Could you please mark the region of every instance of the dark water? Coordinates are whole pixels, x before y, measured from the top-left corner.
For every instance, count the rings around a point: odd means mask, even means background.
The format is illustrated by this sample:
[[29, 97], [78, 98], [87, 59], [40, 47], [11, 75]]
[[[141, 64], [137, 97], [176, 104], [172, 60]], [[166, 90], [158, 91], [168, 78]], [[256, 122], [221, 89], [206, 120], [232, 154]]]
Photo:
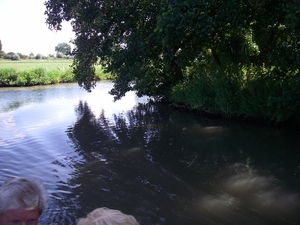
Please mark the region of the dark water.
[[111, 83], [100, 83], [92, 93], [87, 93], [74, 84], [30, 88], [0, 89], [0, 185], [7, 177], [24, 176], [38, 177], [44, 182], [50, 196], [48, 209], [41, 217], [41, 224], [75, 224], [77, 218], [82, 217], [97, 207], [109, 207], [134, 215], [140, 223], [146, 225], [167, 224], [296, 224], [300, 219], [300, 133], [296, 131], [283, 130], [216, 119], [211, 119], [178, 111], [162, 105], [148, 103], [147, 98], [138, 98], [131, 92], [123, 99], [115, 103], [107, 93], [111, 87]]

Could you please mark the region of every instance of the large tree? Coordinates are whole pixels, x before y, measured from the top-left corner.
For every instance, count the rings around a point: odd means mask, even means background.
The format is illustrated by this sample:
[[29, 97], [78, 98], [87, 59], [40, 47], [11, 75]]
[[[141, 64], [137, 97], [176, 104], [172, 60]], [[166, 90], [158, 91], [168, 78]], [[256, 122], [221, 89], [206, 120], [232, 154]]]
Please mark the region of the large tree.
[[292, 1], [280, 0], [230, 0], [226, 1], [214, 0], [207, 1], [201, 0], [94, 0], [49, 0], [45, 3], [46, 7], [47, 22], [50, 28], [60, 30], [62, 20], [72, 21], [72, 25], [76, 34], [74, 68], [75, 76], [79, 84], [89, 91], [95, 84], [94, 63], [101, 63], [114, 77], [114, 86], [111, 92], [117, 99], [122, 97], [127, 91], [134, 90], [140, 95], [145, 94], [158, 97], [167, 97], [172, 89], [176, 84], [185, 82], [187, 78], [184, 71], [196, 62], [211, 57], [215, 69], [219, 70], [233, 64], [242, 67], [255, 66], [275, 69], [280, 76], [284, 76], [288, 70], [300, 70], [300, 21], [299, 0]]
[[[115, 78], [115, 84], [114, 88], [111, 92], [118, 98], [122, 97], [129, 90], [139, 89], [140, 94], [149, 94], [149, 90], [152, 86], [156, 86], [162, 90], [161, 85], [167, 83], [168, 78], [163, 76], [163, 64], [160, 56], [161, 52], [161, 45], [156, 34], [153, 31], [156, 25], [156, 19], [160, 1], [144, 1], [113, 1], [109, 0], [99, 1], [94, 0], [90, 1], [58, 1], [55, 0], [46, 2], [48, 19], [47, 22], [51, 28], [60, 29], [62, 20], [69, 20], [73, 19], [72, 25], [76, 35], [75, 44], [76, 45], [74, 63], [74, 68], [75, 76], [79, 83], [89, 90], [94, 86], [95, 82], [94, 69], [93, 65], [99, 60]], [[157, 75], [153, 76], [155, 70]]]
[[71, 53], [71, 46], [69, 44], [65, 43], [60, 43], [55, 47], [55, 51], [58, 53], [62, 53], [64, 55], [70, 55]]
[[5, 52], [3, 51], [2, 50], [2, 43], [0, 39], [0, 58], [3, 58], [5, 56]]

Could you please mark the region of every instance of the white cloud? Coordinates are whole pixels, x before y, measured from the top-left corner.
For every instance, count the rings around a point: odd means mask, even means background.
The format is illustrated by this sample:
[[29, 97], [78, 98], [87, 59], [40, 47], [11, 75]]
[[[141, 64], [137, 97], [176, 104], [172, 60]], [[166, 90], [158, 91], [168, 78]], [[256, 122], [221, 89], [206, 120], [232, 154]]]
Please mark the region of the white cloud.
[[2, 50], [6, 52], [19, 52], [23, 54], [30, 54], [31, 52], [35, 54], [40, 53], [46, 55], [55, 53], [55, 46], [59, 43], [65, 42], [70, 44], [70, 40], [74, 38], [74, 34], [71, 27], [70, 23], [64, 22], [62, 28], [62, 30], [57, 32], [49, 30], [45, 22], [47, 17], [44, 14], [45, 8], [43, 0], [0, 0], [0, 39], [2, 43]]

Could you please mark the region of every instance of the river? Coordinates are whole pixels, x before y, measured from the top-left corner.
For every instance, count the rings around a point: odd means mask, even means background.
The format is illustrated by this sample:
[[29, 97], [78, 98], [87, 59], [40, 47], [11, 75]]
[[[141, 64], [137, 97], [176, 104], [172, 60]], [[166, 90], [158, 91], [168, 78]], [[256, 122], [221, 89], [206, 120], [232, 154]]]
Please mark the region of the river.
[[48, 209], [40, 217], [40, 224], [76, 224], [76, 220], [98, 207], [106, 207], [120, 210], [137, 218], [141, 225], [202, 224], [296, 224], [300, 219], [300, 131], [275, 128], [207, 117], [177, 110], [161, 104], [149, 102], [148, 98], [137, 98], [133, 92], [128, 93], [122, 100], [115, 102], [108, 92], [113, 85], [108, 82], [99, 82], [91, 94], [79, 88], [77, 84], [65, 84], [24, 88], [0, 88], [0, 186], [6, 178], [19, 176], [36, 177], [42, 180], [49, 193]]

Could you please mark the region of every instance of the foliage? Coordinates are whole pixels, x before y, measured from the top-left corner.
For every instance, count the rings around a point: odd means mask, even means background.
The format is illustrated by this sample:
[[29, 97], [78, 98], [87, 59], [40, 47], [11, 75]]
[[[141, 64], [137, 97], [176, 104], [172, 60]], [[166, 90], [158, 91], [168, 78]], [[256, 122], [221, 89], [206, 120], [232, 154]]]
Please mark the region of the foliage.
[[[159, 40], [153, 34], [152, 36], [156, 21], [156, 12], [159, 1], [152, 1], [149, 5], [148, 1], [130, 2], [122, 1], [112, 2], [107, 0], [105, 1], [59, 1], [49, 1], [46, 3], [48, 10], [48, 22], [54, 29], [59, 29], [61, 20], [75, 18], [74, 24], [73, 28], [77, 37], [74, 41], [76, 45], [74, 63], [74, 72], [77, 81], [89, 91], [95, 84], [94, 65], [98, 62], [111, 73], [115, 83], [114, 89], [111, 91], [118, 98], [122, 97], [126, 92], [133, 89], [137, 90], [136, 86], [142, 87], [138, 91], [140, 95], [145, 94], [152, 90], [157, 94], [162, 93], [168, 89], [161, 86], [163, 80], [171, 81], [172, 76], [158, 77], [163, 74], [162, 60], [158, 57], [150, 57], [151, 55], [158, 56], [160, 51], [153, 52], [159, 44]], [[159, 76], [153, 77], [153, 71], [157, 72]], [[143, 40], [145, 37], [149, 38], [148, 43]], [[157, 91], [151, 87], [157, 85]], [[143, 76], [146, 79], [139, 79]], [[170, 82], [164, 82], [165, 85]], [[100, 62], [97, 58], [101, 58]]]
[[69, 44], [65, 43], [60, 43], [55, 47], [55, 51], [57, 52], [57, 56], [60, 52], [62, 55], [70, 55], [71, 51], [71, 46]]
[[39, 52], [35, 57], [35, 59], [42, 59], [43, 57]]
[[0, 53], [2, 50], [2, 43], [0, 39]]
[[[190, 75], [192, 74], [197, 76], [191, 76], [184, 82], [173, 87], [172, 92], [172, 96], [174, 101], [183, 103], [192, 109], [200, 109], [206, 112], [221, 114], [227, 117], [235, 116], [243, 118], [251, 117], [266, 121], [285, 121], [291, 119], [296, 119], [299, 123], [300, 107], [300, 77], [298, 73], [288, 74], [280, 81], [274, 79], [272, 75], [273, 71], [256, 67], [248, 68], [248, 71], [243, 70], [233, 71], [237, 68], [233, 65], [226, 70], [220, 67], [218, 68], [221, 73], [217, 74], [198, 62], [198, 64], [191, 67], [187, 72]], [[228, 74], [236, 74], [243, 73], [239, 76], [225, 76]], [[225, 70], [226, 74], [222, 74]], [[247, 71], [247, 76], [244, 75]]]
[[63, 53], [59, 52], [56, 54], [56, 58], [63, 58], [64, 57]]
[[34, 59], [35, 57], [33, 53], [30, 53], [29, 55], [29, 59]]
[[[59, 60], [35, 61], [30, 60], [26, 61], [0, 61], [0, 86], [22, 86], [43, 85], [59, 83], [64, 83], [75, 82], [73, 73], [70, 67], [72, 61], [68, 60]], [[96, 67], [96, 80], [109, 80], [109, 74], [103, 73], [103, 69], [100, 67]]]
[[0, 86], [6, 86], [10, 85], [15, 82], [17, 78], [17, 74], [16, 69], [12, 68], [7, 68], [3, 69], [0, 69]]
[[[300, 19], [299, 0], [290, 1], [282, 0], [265, 0], [261, 1], [251, 0], [205, 1], [193, 0], [115, 1], [101, 0], [79, 1], [67, 0], [49, 0], [45, 3], [46, 7], [47, 22], [50, 28], [61, 29], [61, 21], [66, 20], [72, 20], [73, 29], [76, 34], [73, 66], [75, 77], [79, 84], [89, 91], [95, 84], [94, 65], [100, 63], [111, 75], [114, 80], [114, 86], [110, 93], [118, 99], [125, 95], [126, 91], [134, 90], [140, 95], [148, 95], [169, 100], [179, 100], [189, 103], [190, 107], [218, 111], [226, 115], [248, 115], [261, 114], [281, 121], [299, 113], [299, 98], [298, 91], [292, 84], [298, 84], [300, 64]], [[189, 102], [181, 96], [189, 96]]]
[[72, 61], [70, 60], [27, 60], [13, 61], [3, 60], [1, 61], [0, 62], [0, 68], [14, 68], [18, 71], [27, 70], [38, 68], [40, 67], [45, 69], [48, 70], [55, 70], [53, 69], [64, 70], [69, 69], [72, 63]]
[[4, 55], [5, 60], [6, 59], [15, 60], [20, 60], [20, 56], [17, 54], [13, 52], [10, 52]]
[[20, 53], [17, 53], [17, 54], [20, 58], [21, 59], [28, 59], [28, 56]]
[[71, 69], [60, 71], [62, 70], [47, 70], [43, 68], [38, 68], [27, 70], [17, 71], [16, 69], [10, 68], [6, 68], [4, 69], [0, 69], [0, 86], [25, 86], [40, 85], [60, 83], [74, 82], [74, 77], [72, 73]]
[[5, 58], [6, 57], [6, 53], [4, 51], [0, 51], [0, 58]]

